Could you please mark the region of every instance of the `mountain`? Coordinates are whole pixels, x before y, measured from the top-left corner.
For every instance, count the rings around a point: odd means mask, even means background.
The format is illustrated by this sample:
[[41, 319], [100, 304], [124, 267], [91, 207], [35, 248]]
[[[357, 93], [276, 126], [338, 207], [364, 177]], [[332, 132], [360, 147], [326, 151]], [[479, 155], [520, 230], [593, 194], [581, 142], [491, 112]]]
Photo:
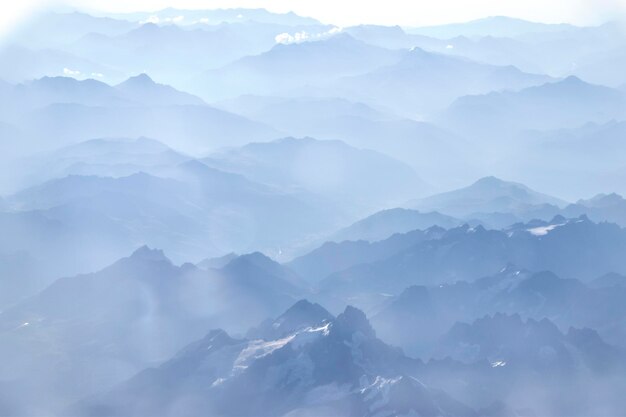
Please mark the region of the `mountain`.
[[22, 188], [71, 175], [111, 177], [124, 177], [140, 172], [150, 172], [155, 173], [172, 168], [188, 160], [188, 157], [179, 153], [158, 141], [143, 137], [134, 139], [126, 138], [108, 138], [94, 139], [67, 146], [54, 151], [42, 153], [29, 157], [14, 160], [9, 166], [14, 166], [13, 171], [20, 174], [20, 179], [14, 179], [13, 185], [17, 188]]
[[[587, 122], [604, 123], [614, 119], [621, 119], [626, 113], [626, 96], [620, 91], [602, 86], [589, 84], [573, 75], [562, 80], [528, 88], [518, 91], [492, 92], [488, 94], [462, 97], [455, 101], [441, 117], [441, 121], [456, 130], [470, 132], [476, 135], [487, 135], [483, 140], [490, 139], [496, 142], [502, 138], [497, 132], [512, 132], [530, 129], [546, 130], [580, 126]], [[488, 120], [483, 116], [489, 114]]]
[[[93, 107], [75, 104], [54, 104], [30, 113], [21, 119], [19, 125], [32, 138], [31, 143], [36, 143], [45, 149], [54, 148], [89, 138], [106, 137], [151, 137], [189, 153], [202, 153], [228, 145], [243, 144], [251, 140], [267, 140], [276, 138], [279, 134], [274, 130], [262, 124], [253, 122], [241, 117], [206, 106], [165, 106], [153, 107], [143, 106], [121, 107]], [[50, 144], [50, 137], [64, 139]]]
[[386, 107], [400, 115], [418, 120], [433, 116], [453, 103], [457, 98], [470, 94], [481, 94], [505, 89], [516, 90], [545, 83], [551, 79], [547, 76], [525, 73], [512, 66], [495, 66], [476, 62], [463, 58], [430, 52], [416, 47], [408, 51], [404, 51], [398, 62], [352, 76], [345, 76], [339, 80], [330, 82], [329, 90], [353, 100]]
[[[528, 184], [540, 184], [544, 190], [574, 201], [586, 196], [601, 194], [626, 193], [626, 187], [623, 186], [626, 173], [623, 162], [618, 156], [625, 147], [621, 139], [626, 132], [626, 123], [621, 121], [610, 121], [606, 123], [587, 123], [574, 127], [544, 131], [525, 131], [511, 136], [513, 142], [518, 143], [507, 150], [497, 149], [495, 153], [504, 152], [503, 158], [494, 168], [500, 175], [513, 176]], [[519, 155], [525, 155], [522, 162]]]
[[60, 279], [36, 295], [4, 310], [0, 315], [0, 329], [4, 341], [1, 352], [13, 358], [11, 365], [2, 369], [2, 380], [16, 380], [17, 386], [31, 386], [52, 394], [33, 400], [32, 404], [50, 410], [121, 381], [148, 366], [166, 359], [183, 346], [202, 335], [209, 327], [224, 326], [240, 332], [264, 318], [275, 316], [308, 293], [287, 280], [292, 276], [279, 265], [259, 254], [246, 255], [236, 258], [220, 270], [202, 271], [189, 264], [175, 266], [161, 251], [142, 247], [133, 253], [98, 272]]
[[278, 44], [268, 51], [259, 55], [246, 57], [218, 69], [206, 72], [197, 78], [190, 85], [202, 98], [215, 100], [235, 97], [244, 94], [269, 95], [283, 95], [312, 84], [318, 84], [344, 76], [359, 74], [395, 62], [399, 59], [399, 53], [394, 51], [372, 46], [357, 40], [346, 34], [339, 34], [324, 40], [287, 44]]
[[474, 20], [468, 22], [440, 25], [436, 26], [411, 28], [407, 31], [411, 33], [441, 38], [451, 38], [459, 36], [476, 37], [492, 36], [493, 37], [515, 37], [535, 33], [540, 34], [554, 32], [565, 32], [575, 30], [577, 27], [567, 24], [548, 24], [530, 21], [504, 16], [491, 16], [485, 18]]
[[133, 21], [140, 21], [153, 20], [160, 23], [166, 24], [173, 21], [183, 25], [188, 25], [197, 23], [201, 23], [209, 25], [214, 25], [226, 22], [246, 22], [250, 21], [255, 22], [295, 26], [302, 25], [314, 25], [320, 23], [312, 18], [298, 15], [292, 12], [282, 13], [272, 12], [262, 8], [253, 9], [249, 8], [198, 9], [181, 9], [169, 7], [164, 9], [148, 12], [136, 12], [117, 14], [112, 14], [111, 17], [121, 18]]
[[[592, 327], [608, 342], [617, 346], [626, 346], [626, 311], [621, 305], [619, 300], [625, 294], [618, 274], [609, 274], [585, 284], [577, 280], [561, 278], [549, 272], [532, 272], [509, 265], [496, 274], [480, 278], [472, 282], [460, 281], [452, 284], [427, 286], [419, 285], [410, 286], [394, 297], [389, 298], [377, 308], [371, 322], [381, 337], [390, 342], [401, 347], [410, 354], [421, 356], [432, 355], [445, 331], [458, 321], [472, 321], [488, 315], [503, 313], [538, 320], [548, 318], [563, 330], [571, 327]], [[419, 329], [419, 333], [407, 332], [407, 326]]]
[[356, 222], [349, 226], [338, 231], [330, 236], [330, 240], [337, 242], [366, 240], [370, 242], [384, 240], [397, 233], [405, 233], [415, 230], [425, 230], [434, 226], [438, 226], [445, 229], [456, 227], [461, 225], [461, 221], [452, 217], [441, 214], [437, 212], [421, 212], [417, 210], [413, 210], [400, 208], [383, 210]]
[[12, 66], [6, 66], [0, 69], [0, 78], [13, 83], [19, 83], [48, 76], [66, 76], [71, 75], [78, 76], [82, 79], [95, 77], [102, 78], [107, 81], [121, 81], [125, 76], [118, 70], [62, 50], [45, 48], [41, 49], [24, 47], [20, 44], [6, 42], [0, 48], [0, 57], [3, 61], [12, 62]]
[[[433, 374], [446, 375], [438, 382], [460, 399], [474, 395], [474, 401], [481, 396], [488, 402], [494, 397], [507, 399], [506, 403], [513, 409], [529, 408], [543, 415], [590, 415], [605, 410], [610, 414], [615, 414], [623, 404], [615, 384], [622, 380], [619, 375], [624, 366], [624, 351], [606, 344], [594, 330], [570, 328], [567, 332], [562, 332], [548, 319], [523, 321], [518, 315], [496, 315], [479, 319], [470, 324], [461, 323], [454, 326], [441, 341], [440, 354], [447, 357], [438, 364], [433, 363]], [[448, 355], [470, 361], [473, 365], [460, 372], [461, 366], [450, 364], [451, 359]], [[488, 381], [484, 391], [470, 389], [479, 380]], [[522, 392], [528, 385], [538, 389], [537, 393]], [[453, 380], [463, 374], [465, 387]], [[591, 392], [589, 396], [576, 396], [581, 390]]]
[[568, 205], [563, 211], [566, 216], [579, 216], [584, 214], [594, 221], [606, 221], [618, 224], [622, 226], [626, 225], [626, 200], [621, 196], [615, 193], [609, 194], [599, 194], [590, 199], [581, 199], [574, 204]]
[[366, 24], [354, 26], [344, 28], [344, 31], [357, 39], [372, 45], [393, 49], [409, 49], [416, 46], [425, 49], [437, 48], [448, 43], [444, 40], [436, 39], [421, 35], [409, 34], [400, 26], [386, 26]]
[[[143, 244], [162, 247], [179, 263], [189, 259], [200, 259], [233, 251], [239, 253], [264, 248], [279, 255], [281, 247], [287, 250], [307, 236], [332, 229], [338, 220], [328, 205], [323, 205], [303, 193], [287, 192], [252, 181], [242, 176], [213, 169], [197, 161], [188, 161], [162, 172], [162, 177], [141, 172], [117, 178], [73, 175], [53, 180], [21, 191], [6, 199], [13, 211], [38, 213], [50, 221], [57, 222], [66, 233], [57, 236], [53, 230], [43, 229], [43, 241], [57, 242], [53, 256], [49, 256], [32, 233], [24, 232], [18, 240], [5, 235], [3, 241], [13, 250], [23, 250], [53, 265], [56, 274], [72, 274], [100, 268], [118, 258], [134, 247]], [[289, 215], [295, 212], [303, 217]]]
[[58, 12], [46, 11], [32, 13], [27, 20], [16, 28], [9, 37], [10, 40], [34, 49], [57, 48], [72, 42], [89, 33], [98, 33], [110, 36], [118, 35], [137, 27], [137, 23], [125, 20], [96, 16], [77, 11], [67, 12]]
[[[410, 374], [420, 368], [420, 362], [407, 358], [400, 352], [377, 339], [364, 314], [355, 308], [348, 307], [334, 319], [327, 313], [325, 319], [311, 326], [303, 321], [280, 339], [257, 340], [235, 339], [220, 330], [212, 331], [204, 338], [188, 346], [170, 360], [155, 368], [146, 370], [107, 393], [82, 401], [74, 408], [80, 415], [111, 414], [153, 415], [174, 412], [170, 407], [185, 398], [184, 410], [192, 414], [199, 410], [208, 410], [217, 415], [257, 415], [259, 408], [263, 409], [265, 415], [383, 415], [394, 415], [413, 412], [422, 415], [475, 415], [472, 410], [455, 401], [442, 392], [427, 387]], [[305, 307], [301, 301], [299, 307]]]
[[117, 85], [116, 89], [122, 92], [125, 96], [134, 101], [152, 105], [201, 105], [206, 104], [201, 99], [190, 94], [181, 92], [169, 86], [155, 83], [146, 73], [141, 74], [130, 78], [122, 83]]
[[[164, 82], [178, 86], [183, 85], [191, 78], [207, 70], [221, 67], [246, 56], [261, 54], [269, 50], [277, 43], [276, 38], [280, 33], [301, 32], [313, 33], [326, 31], [331, 28], [320, 24], [292, 26], [274, 23], [264, 23], [257, 21], [240, 20], [233, 22], [209, 24], [202, 21], [177, 21], [158, 22], [156, 16], [150, 16], [137, 27], [122, 34], [109, 36], [98, 33], [89, 33], [64, 48], [70, 52], [110, 67], [117, 68], [125, 74], [136, 74], [150, 68], [150, 73]], [[162, 56], [169, 56], [169, 60], [163, 60]]]
[[384, 240], [375, 242], [367, 242], [363, 240], [354, 241], [328, 242], [306, 254], [292, 260], [288, 265], [303, 277], [313, 282], [317, 282], [332, 273], [346, 269], [353, 266], [386, 258], [405, 249], [409, 248], [421, 242], [438, 238], [445, 233], [444, 229], [434, 226], [424, 231], [420, 230], [414, 230], [404, 234], [396, 234]]
[[395, 116], [384, 109], [377, 109], [363, 103], [332, 97], [262, 97], [249, 95], [216, 103], [218, 107], [253, 120], [259, 121], [296, 137], [314, 137], [320, 139], [334, 140], [339, 139], [354, 147], [374, 150], [393, 157], [413, 167], [427, 183], [440, 187], [451, 187], [461, 185], [468, 174], [479, 170], [465, 157], [472, 149], [461, 136], [455, 135], [433, 124]]
[[239, 256], [234, 253], [229, 253], [219, 257], [208, 258], [204, 259], [195, 265], [202, 269], [217, 269], [221, 268], [225, 266], [233, 260]]
[[[553, 271], [556, 275], [579, 279], [586, 283], [608, 272], [624, 273], [626, 267], [618, 254], [626, 243], [626, 236], [623, 229], [612, 223], [594, 223], [584, 217], [569, 220], [556, 216], [551, 222], [536, 221], [525, 224], [520, 223], [507, 230], [487, 230], [481, 226], [471, 227], [466, 225], [446, 231], [438, 238], [426, 240], [371, 262], [366, 261], [333, 273], [318, 283], [320, 296], [327, 295], [342, 299], [367, 298], [368, 294], [398, 294], [407, 287], [413, 285], [435, 285], [455, 282], [460, 280], [469, 281], [494, 274], [509, 264], [536, 271]], [[376, 243], [385, 248], [385, 241]], [[300, 271], [304, 277], [307, 272]]]
[[190, 94], [179, 91], [169, 86], [156, 83], [144, 72], [115, 86], [111, 86], [103, 82], [91, 78], [83, 80], [67, 77], [45, 77], [20, 84], [6, 89], [5, 93], [9, 94], [9, 98], [16, 101], [15, 105], [23, 111], [31, 110], [57, 103], [80, 104], [90, 106], [120, 106], [141, 104], [154, 106], [173, 105], [207, 105], [200, 99]]
[[0, 108], [7, 109], [5, 116], [24, 135], [24, 141], [40, 150], [49, 150], [91, 138], [114, 137], [151, 137], [186, 151], [203, 152], [223, 146], [246, 142], [253, 139], [266, 140], [277, 136], [277, 132], [269, 127], [230, 113], [207, 106], [198, 98], [153, 82], [146, 76], [140, 76], [115, 87], [92, 79], [81, 81], [66, 77], [48, 77], [15, 86], [0, 101]]
[[626, 277], [622, 275], [615, 273], [608, 273], [592, 281], [589, 285], [593, 288], [601, 288], [622, 287], [626, 287]]
[[373, 151], [354, 148], [339, 141], [322, 141], [311, 138], [286, 138], [266, 143], [251, 143], [240, 148], [229, 149], [212, 155], [202, 160], [206, 164], [218, 169], [239, 174], [286, 189], [301, 189], [338, 203], [339, 209], [355, 212], [376, 208], [391, 204], [395, 201], [401, 201], [403, 197], [420, 193], [425, 186], [411, 168], [394, 159]]
[[424, 211], [431, 210], [453, 216], [465, 218], [475, 216], [480, 213], [510, 213], [528, 220], [536, 216], [546, 217], [555, 215], [560, 207], [565, 205], [565, 201], [534, 191], [519, 183], [503, 181], [495, 177], [484, 177], [467, 187], [435, 195], [421, 199], [410, 201], [407, 205]]
[[[441, 340], [439, 350], [441, 355], [471, 362], [487, 360], [494, 366], [518, 367], [523, 370], [563, 371], [574, 366], [584, 366], [598, 371], [598, 367], [615, 366], [619, 367], [624, 366], [622, 352], [604, 343], [596, 333], [589, 329], [572, 329], [566, 334], [561, 333], [556, 326], [547, 319], [537, 321], [530, 319], [523, 321], [519, 315], [498, 314], [477, 320], [471, 324], [456, 323]], [[476, 346], [471, 350], [466, 346]], [[571, 353], [572, 349], [578, 353]]]

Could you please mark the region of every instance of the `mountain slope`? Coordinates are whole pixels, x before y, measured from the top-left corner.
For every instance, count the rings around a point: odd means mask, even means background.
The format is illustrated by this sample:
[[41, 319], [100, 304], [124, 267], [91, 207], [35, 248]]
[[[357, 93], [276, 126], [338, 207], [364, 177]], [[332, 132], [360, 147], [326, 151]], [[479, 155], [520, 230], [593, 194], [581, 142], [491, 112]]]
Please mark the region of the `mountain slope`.
[[456, 190], [435, 195], [418, 200], [413, 200], [407, 204], [421, 210], [435, 210], [453, 216], [466, 217], [482, 213], [509, 213], [528, 216], [543, 210], [555, 211], [566, 203], [561, 200], [535, 191], [519, 183], [503, 181], [495, 177], [485, 177], [467, 187]]
[[420, 193], [425, 186], [412, 169], [399, 161], [376, 152], [354, 148], [339, 141], [321, 141], [310, 138], [297, 139], [293, 138], [285, 138], [267, 143], [252, 143], [239, 148], [228, 150], [214, 154], [202, 161], [208, 165], [226, 171], [237, 173], [288, 189], [302, 189], [339, 203], [342, 210], [352, 207], [352, 211], [384, 206], [399, 200], [404, 196]]
[[459, 97], [471, 94], [478, 94], [506, 89], [515, 90], [544, 83], [551, 79], [547, 76], [525, 73], [512, 66], [501, 67], [479, 63], [463, 58], [428, 52], [418, 48], [414, 48], [404, 54], [399, 62], [373, 70], [367, 73], [343, 78], [335, 82], [331, 81], [329, 90], [338, 91], [344, 96], [357, 101], [384, 106], [403, 116], [419, 120], [435, 114], [448, 106]]
[[363, 313], [348, 306], [338, 317], [320, 322], [313, 326], [298, 327], [279, 339], [257, 340], [233, 339], [221, 330], [212, 331], [203, 339], [189, 346], [158, 368], [146, 370], [109, 393], [78, 404], [77, 409], [84, 415], [99, 414], [102, 409], [108, 414], [152, 415], [175, 412], [170, 406], [185, 398], [185, 412], [203, 409], [217, 415], [257, 415], [260, 408], [265, 415], [333, 415], [337, 413], [348, 416], [396, 415], [400, 413], [418, 413], [422, 415], [460, 415], [473, 416], [474, 412], [441, 392], [428, 388], [416, 379], [408, 375], [420, 368], [420, 362], [404, 357], [402, 353], [378, 340]]
[[0, 351], [14, 360], [0, 372], [3, 380], [15, 380], [18, 386], [36, 386], [54, 395], [35, 399], [30, 404], [43, 410], [53, 410], [62, 405], [121, 381], [153, 363], [162, 361], [186, 344], [199, 337], [210, 327], [223, 326], [240, 332], [264, 318], [276, 315], [309, 292], [294, 285], [290, 272], [258, 253], [237, 258], [220, 270], [202, 271], [189, 264], [175, 266], [161, 251], [142, 247], [133, 253], [98, 272], [59, 279], [38, 294], [3, 311], [0, 315], [0, 331], [4, 341]]
[[[441, 121], [460, 131], [468, 131], [477, 135], [487, 135], [486, 139], [496, 140], [501, 138], [497, 133], [534, 129], [545, 130], [580, 126], [587, 122], [605, 123], [613, 119], [621, 119], [626, 113], [626, 96], [617, 90], [602, 86], [587, 83], [576, 77], [570, 76], [560, 81], [548, 83], [514, 92], [508, 91], [463, 97], [456, 100], [444, 114]], [[484, 117], [489, 113], [489, 118]]]
[[375, 213], [344, 228], [331, 235], [329, 239], [336, 242], [365, 240], [369, 242], [383, 240], [397, 233], [406, 233], [416, 229], [425, 230], [430, 228], [436, 226], [446, 229], [459, 226], [461, 221], [452, 217], [441, 214], [437, 212], [422, 212], [415, 210], [397, 208], [385, 210]]
[[194, 88], [203, 98], [215, 100], [235, 97], [243, 94], [276, 95], [287, 94], [302, 87], [345, 76], [362, 73], [375, 68], [395, 62], [400, 57], [397, 52], [369, 45], [357, 40], [346, 34], [338, 34], [325, 40], [297, 43], [285, 45], [279, 44], [263, 54], [243, 58], [219, 69], [206, 72], [193, 82]]

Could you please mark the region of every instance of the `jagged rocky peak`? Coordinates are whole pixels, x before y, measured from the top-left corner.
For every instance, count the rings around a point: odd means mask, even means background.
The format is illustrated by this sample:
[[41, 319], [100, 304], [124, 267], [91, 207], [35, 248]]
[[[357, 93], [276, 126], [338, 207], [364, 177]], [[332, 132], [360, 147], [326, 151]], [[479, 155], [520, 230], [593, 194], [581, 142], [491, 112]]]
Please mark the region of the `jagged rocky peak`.
[[310, 302], [306, 299], [302, 299], [296, 303], [280, 316], [273, 320], [267, 320], [256, 328], [251, 329], [248, 333], [248, 338], [259, 338], [267, 340], [278, 338], [290, 333], [309, 327], [315, 327], [334, 321], [335, 317], [319, 304]]
[[346, 335], [347, 336], [356, 333], [361, 333], [364, 337], [368, 339], [376, 337], [376, 333], [369, 322], [365, 314], [360, 310], [351, 306], [347, 306], [343, 313], [339, 314], [336, 319], [334, 325], [334, 330]]
[[136, 260], [156, 262], [166, 262], [170, 263], [170, 261], [165, 255], [163, 251], [159, 249], [152, 249], [146, 245], [144, 245], [133, 252], [129, 259]]

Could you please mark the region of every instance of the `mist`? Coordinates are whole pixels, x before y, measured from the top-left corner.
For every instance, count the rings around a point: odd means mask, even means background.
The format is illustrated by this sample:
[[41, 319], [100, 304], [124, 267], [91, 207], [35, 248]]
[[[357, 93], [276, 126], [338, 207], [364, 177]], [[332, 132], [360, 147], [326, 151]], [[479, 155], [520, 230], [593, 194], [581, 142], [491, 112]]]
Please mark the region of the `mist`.
[[0, 183], [0, 416], [228, 416], [232, 417], [499, 416], [622, 416], [626, 409], [626, 260], [626, 26], [621, 2], [475, 2], [473, 7], [452, 0], [430, 5], [263, 1], [212, 2], [208, 5], [191, 0], [175, 6], [160, 1], [39, 3], [5, 7], [0, 43]]

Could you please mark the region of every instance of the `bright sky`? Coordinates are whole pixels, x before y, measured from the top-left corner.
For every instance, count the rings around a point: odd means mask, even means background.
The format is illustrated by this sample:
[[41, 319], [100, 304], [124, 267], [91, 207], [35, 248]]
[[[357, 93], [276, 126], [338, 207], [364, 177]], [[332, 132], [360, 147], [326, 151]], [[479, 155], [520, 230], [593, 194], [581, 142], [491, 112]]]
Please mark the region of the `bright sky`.
[[[565, 22], [583, 25], [591, 25], [626, 16], [626, 0], [176, 0], [175, 0], [69, 0], [65, 3], [83, 9], [97, 9], [112, 12], [141, 11], [153, 11], [167, 7], [186, 8], [203, 8], [260, 7], [279, 12], [292, 11], [302, 15], [314, 17], [326, 22], [346, 26], [359, 23], [396, 24], [407, 26], [422, 26], [465, 21], [488, 16], [501, 15], [521, 18], [534, 21], [560, 23]], [[7, 30], [28, 12], [42, 8], [53, 1], [58, 4], [58, 0], [10, 0], [3, 3], [0, 15], [0, 30]]]

